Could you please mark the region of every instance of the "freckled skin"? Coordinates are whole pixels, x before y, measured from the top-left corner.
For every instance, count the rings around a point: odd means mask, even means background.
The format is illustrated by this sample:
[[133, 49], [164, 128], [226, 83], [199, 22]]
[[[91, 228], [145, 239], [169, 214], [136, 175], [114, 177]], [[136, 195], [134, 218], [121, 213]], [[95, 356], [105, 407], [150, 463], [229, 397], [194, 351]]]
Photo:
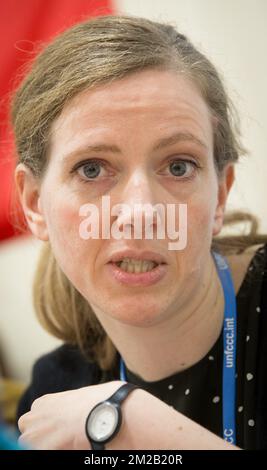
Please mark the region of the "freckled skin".
[[[47, 224], [50, 242], [57, 261], [69, 279], [93, 306], [111, 318], [119, 320], [130, 325], [143, 326], [160, 323], [163, 318], [173, 315], [188, 302], [194, 289], [202, 279], [201, 274], [209, 256], [212, 235], [220, 230], [215, 222], [218, 200], [218, 184], [213, 161], [213, 141], [211, 117], [208, 108], [195, 86], [186, 79], [173, 72], [147, 70], [135, 74], [114, 83], [83, 92], [72, 100], [52, 126], [52, 137], [49, 165], [41, 187], [41, 201]], [[168, 239], [162, 240], [82, 240], [79, 236], [79, 225], [82, 219], [79, 215], [80, 206], [89, 202], [101, 207], [102, 195], [110, 195], [111, 205], [121, 203], [186, 203], [188, 208], [188, 243], [184, 251], [168, 251]], [[168, 264], [167, 275], [157, 284], [147, 287], [128, 287], [117, 284], [107, 273], [106, 266], [110, 253], [127, 247], [155, 251], [165, 256]], [[71, 173], [72, 168], [82, 157], [65, 157], [83, 144], [94, 144], [102, 142], [119, 146], [121, 155], [105, 152], [98, 155], [89, 153], [84, 158], [99, 158], [108, 162], [108, 171], [92, 183], [83, 183], [77, 173]], [[191, 180], [176, 181], [170, 173], [167, 158], [174, 156], [191, 159], [198, 158], [202, 165]], [[191, 132], [205, 143], [207, 150], [191, 142], [176, 143], [158, 151], [151, 151], [157, 140], [173, 134], [175, 132]]]

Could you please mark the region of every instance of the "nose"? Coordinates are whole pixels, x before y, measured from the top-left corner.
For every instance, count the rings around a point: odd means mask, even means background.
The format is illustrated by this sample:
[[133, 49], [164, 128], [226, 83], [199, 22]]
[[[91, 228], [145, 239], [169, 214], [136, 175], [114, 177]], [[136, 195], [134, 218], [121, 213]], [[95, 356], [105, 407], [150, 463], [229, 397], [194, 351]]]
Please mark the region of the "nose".
[[152, 182], [149, 177], [142, 171], [136, 171], [129, 180], [122, 193], [118, 210], [116, 223], [119, 230], [136, 239], [140, 239], [144, 237], [147, 239], [152, 239], [156, 230], [161, 222], [161, 216], [160, 205], [156, 203], [152, 186]]

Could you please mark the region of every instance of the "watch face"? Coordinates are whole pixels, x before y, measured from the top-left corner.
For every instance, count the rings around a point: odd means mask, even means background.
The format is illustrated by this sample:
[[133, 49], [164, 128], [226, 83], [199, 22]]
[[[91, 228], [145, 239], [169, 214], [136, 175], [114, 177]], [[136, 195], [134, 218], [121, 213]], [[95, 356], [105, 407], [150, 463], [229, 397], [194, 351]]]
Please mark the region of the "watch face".
[[99, 404], [96, 408], [92, 410], [87, 423], [87, 427], [88, 433], [93, 440], [101, 442], [107, 439], [112, 436], [117, 426], [119, 419], [119, 415], [118, 410], [115, 406], [107, 402]]

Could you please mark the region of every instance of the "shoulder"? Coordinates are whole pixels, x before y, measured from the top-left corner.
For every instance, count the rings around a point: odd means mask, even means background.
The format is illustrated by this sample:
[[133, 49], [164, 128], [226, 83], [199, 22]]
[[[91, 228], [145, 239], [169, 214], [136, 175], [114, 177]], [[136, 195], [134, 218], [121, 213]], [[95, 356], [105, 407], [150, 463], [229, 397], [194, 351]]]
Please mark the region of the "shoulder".
[[63, 345], [40, 357], [35, 363], [33, 369], [33, 373], [39, 372], [44, 370], [48, 372], [55, 369], [59, 372], [64, 374], [68, 374], [77, 371], [77, 365], [79, 371], [85, 368], [94, 369], [97, 365], [93, 362], [88, 362], [82, 354], [77, 346], [67, 344], [63, 344]]
[[258, 245], [253, 245], [249, 247], [240, 254], [233, 254], [226, 256], [231, 270], [235, 289], [235, 291], [237, 294], [241, 286], [246, 277], [252, 279], [256, 277], [258, 272], [260, 271], [260, 277], [262, 277], [263, 271], [265, 269], [267, 269], [267, 244], [262, 244]]
[[78, 347], [66, 344], [59, 347], [38, 359], [34, 365], [33, 370], [33, 380], [38, 379], [39, 383], [54, 390], [52, 392], [59, 391], [54, 389], [70, 388], [74, 388], [78, 385], [88, 384], [88, 381], [93, 380], [98, 371], [98, 367], [96, 363], [87, 361], [78, 348]]
[[44, 355], [37, 360], [33, 366], [31, 383], [22, 397], [19, 404], [17, 415], [17, 419], [23, 414], [30, 410], [32, 402], [39, 397], [46, 394], [59, 392], [98, 383], [101, 375], [101, 371], [96, 363], [87, 361], [77, 347], [65, 344]]

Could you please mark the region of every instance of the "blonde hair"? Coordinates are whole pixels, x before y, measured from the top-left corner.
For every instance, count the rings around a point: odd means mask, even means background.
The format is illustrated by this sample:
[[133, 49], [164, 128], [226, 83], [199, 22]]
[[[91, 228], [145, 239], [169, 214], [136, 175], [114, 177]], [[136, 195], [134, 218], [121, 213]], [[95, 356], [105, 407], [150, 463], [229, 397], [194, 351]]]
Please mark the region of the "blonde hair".
[[[11, 116], [19, 161], [27, 165], [38, 178], [42, 178], [48, 164], [48, 154], [51, 124], [60, 114], [65, 104], [81, 91], [122, 78], [134, 72], [152, 68], [174, 70], [195, 82], [214, 118], [214, 162], [218, 177], [229, 162], [236, 162], [245, 151], [239, 140], [238, 120], [218, 72], [207, 58], [183, 35], [178, 33], [173, 26], [131, 16], [105, 16], [77, 24], [60, 35], [40, 53], [31, 65], [31, 69], [14, 95], [11, 111]], [[77, 344], [89, 360], [96, 361], [103, 370], [111, 368], [115, 361], [116, 349], [100, 324], [89, 304], [75, 288], [60, 269], [53, 255], [50, 244], [46, 242], [42, 251], [36, 273], [34, 285], [34, 302], [38, 317], [43, 326], [54, 335], [70, 343]], [[252, 227], [250, 235], [213, 240], [213, 246], [221, 250], [244, 250], [246, 246], [267, 241], [267, 237], [257, 235], [255, 228], [256, 219], [252, 217]], [[227, 215], [224, 223], [238, 221], [242, 215], [236, 214], [227, 221]]]

